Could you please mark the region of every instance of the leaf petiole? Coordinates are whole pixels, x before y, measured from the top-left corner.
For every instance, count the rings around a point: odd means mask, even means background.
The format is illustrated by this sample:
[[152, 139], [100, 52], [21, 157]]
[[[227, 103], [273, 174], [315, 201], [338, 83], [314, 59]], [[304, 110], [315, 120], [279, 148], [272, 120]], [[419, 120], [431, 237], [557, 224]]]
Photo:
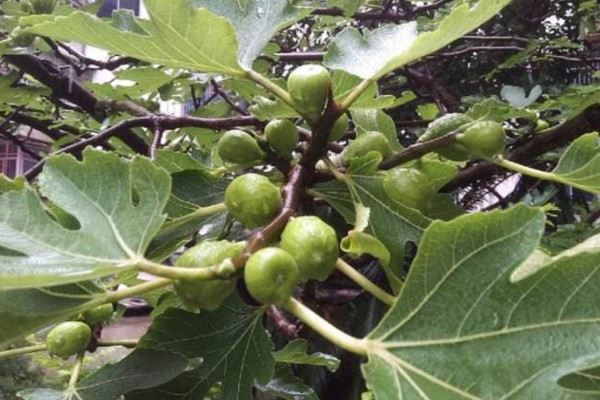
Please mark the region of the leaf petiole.
[[124, 299], [132, 297], [164, 287], [168, 286], [172, 284], [172, 279], [157, 279], [155, 280], [149, 281], [126, 289], [108, 293], [101, 301], [96, 301], [90, 306], [94, 306], [105, 303], [114, 303]]
[[391, 306], [396, 299], [395, 297], [379, 287], [369, 280], [363, 275], [357, 271], [350, 265], [343, 260], [339, 258], [336, 263], [336, 268], [346, 276], [365, 290], [384, 303]]
[[132, 340], [102, 340], [98, 342], [98, 346], [101, 347], [115, 347], [119, 346], [129, 348], [135, 348], [140, 340], [134, 339], [130, 339]]
[[74, 393], [76, 390], [76, 385], [80, 375], [82, 368], [85, 355], [85, 352], [82, 352], [77, 355], [77, 358], [72, 370], [71, 376], [68, 384], [67, 391]]
[[270, 92], [290, 106], [295, 109], [292, 99], [288, 92], [261, 74], [252, 70], [247, 71], [246, 75], [249, 79], [262, 86]]
[[340, 181], [344, 182], [346, 179], [345, 175], [339, 171], [329, 157], [323, 157], [322, 159], [327, 168], [336, 179]]
[[297, 300], [292, 297], [283, 305], [285, 309], [328, 340], [339, 347], [346, 350], [359, 355], [367, 355], [369, 351], [369, 341], [351, 336], [340, 330], [331, 324], [326, 320]]
[[369, 88], [369, 86], [376, 80], [372, 79], [365, 79], [350, 92], [347, 97], [343, 99], [343, 100], [339, 105], [340, 114], [349, 109], [354, 102], [361, 96], [363, 92]]
[[168, 221], [164, 224], [162, 228], [163, 230], [180, 226], [188, 222], [198, 218], [202, 218], [207, 216], [221, 212], [226, 211], [227, 209], [224, 203], [220, 203], [212, 205], [198, 208], [194, 211], [188, 214], [178, 218]]
[[18, 348], [2, 351], [0, 351], [0, 359], [9, 357], [43, 351], [47, 349], [45, 344], [41, 344], [39, 345], [35, 345], [24, 347]]
[[235, 268], [229, 259], [219, 264], [204, 268], [191, 268], [173, 267], [167, 266], [144, 259], [138, 260], [132, 265], [137, 269], [144, 272], [170, 280], [179, 279], [190, 279], [203, 280], [222, 279], [231, 275], [235, 270]]
[[498, 160], [492, 160], [492, 162], [501, 167], [530, 177], [542, 180], [550, 181], [566, 185], [588, 192], [598, 194], [595, 192], [589, 190], [591, 189], [587, 186], [563, 179], [560, 175], [531, 168], [502, 158]]

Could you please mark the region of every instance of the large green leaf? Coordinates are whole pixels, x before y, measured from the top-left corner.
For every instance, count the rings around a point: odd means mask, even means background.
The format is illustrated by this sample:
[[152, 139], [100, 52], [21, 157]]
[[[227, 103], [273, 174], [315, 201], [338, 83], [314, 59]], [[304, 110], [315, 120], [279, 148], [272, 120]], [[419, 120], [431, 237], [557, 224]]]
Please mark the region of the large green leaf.
[[340, 363], [339, 359], [331, 355], [318, 352], [312, 354], [308, 354], [309, 343], [304, 339], [298, 339], [288, 343], [283, 349], [273, 353], [274, 358], [278, 363], [297, 364], [303, 364], [327, 367], [330, 371], [335, 372], [338, 368]]
[[201, 208], [224, 202], [224, 195], [228, 182], [221, 178], [216, 177], [206, 170], [194, 169], [173, 173], [172, 178], [173, 189], [165, 210], [170, 218], [162, 227], [150, 245], [147, 254], [148, 258], [160, 260], [165, 259], [178, 248], [190, 240], [194, 235], [200, 231], [203, 238], [216, 237], [225, 224], [227, 214], [226, 210], [207, 215], [203, 214]]
[[55, 322], [62, 321], [102, 301], [106, 294], [104, 289], [90, 282], [84, 282], [76, 284], [71, 284], [54, 287], [31, 289], [23, 289], [4, 291], [0, 291], [0, 318], [2, 325], [0, 332], [0, 348], [12, 342]]
[[359, 135], [368, 131], [377, 131], [382, 132], [389, 141], [393, 150], [399, 152], [402, 148], [398, 140], [398, 135], [394, 121], [390, 116], [383, 112], [378, 110], [354, 110], [352, 113], [352, 119], [358, 130], [357, 134]]
[[[395, 100], [394, 96], [388, 95], [384, 95], [380, 96], [378, 92], [378, 87], [376, 83], [372, 83], [351, 106], [351, 109], [358, 110], [365, 110], [387, 108], [391, 107]], [[332, 74], [332, 89], [333, 95], [336, 100], [343, 100], [354, 88], [360, 84], [362, 80], [360, 78], [338, 70]]]
[[377, 399], [477, 400], [524, 399], [558, 399], [561, 391], [557, 381], [564, 375], [597, 365], [600, 361], [600, 308], [597, 298], [597, 288], [600, 283], [600, 254], [584, 253], [561, 259], [538, 273], [517, 283], [510, 283], [511, 272], [536, 249], [544, 229], [544, 216], [542, 211], [519, 205], [511, 210], [474, 214], [458, 218], [451, 222], [434, 222], [423, 236], [418, 253], [399, 298], [382, 322], [369, 336], [371, 343], [368, 362], [363, 371]]
[[325, 57], [325, 65], [332, 69], [342, 70], [365, 79], [374, 79], [419, 59], [440, 49], [478, 27], [498, 13], [504, 7], [512, 0], [479, 0], [472, 9], [467, 2], [455, 8], [439, 25], [435, 30], [420, 34], [417, 33], [417, 23], [413, 22], [397, 25], [387, 25], [372, 31], [365, 31], [364, 36], [355, 28], [348, 28], [341, 33], [333, 40]]
[[234, 29], [226, 19], [216, 15], [205, 9], [194, 9], [190, 0], [144, 0], [151, 21], [137, 20], [136, 31], [124, 31], [88, 13], [79, 11], [66, 16], [36, 16], [21, 19], [21, 24], [25, 26], [32, 25], [27, 31], [60, 40], [72, 41], [94, 46], [118, 54], [132, 57], [155, 64], [188, 69], [205, 72], [214, 72], [232, 75], [244, 75], [243, 69], [239, 65], [237, 59], [238, 46]]
[[275, 371], [273, 378], [265, 385], [257, 385], [258, 389], [263, 392], [270, 395], [287, 400], [318, 400], [318, 397], [311, 387], [307, 385], [299, 378], [294, 375], [290, 367], [286, 365], [278, 365]]
[[341, 8], [344, 12], [344, 16], [350, 16], [354, 14], [365, 1], [363, 0], [327, 0], [328, 7], [332, 7]]
[[19, 177], [13, 180], [9, 178], [2, 174], [0, 174], [0, 194], [10, 191], [18, 191], [23, 189], [26, 185], [26, 181], [23, 177]]
[[596, 367], [590, 369], [567, 375], [559, 380], [559, 385], [567, 390], [567, 392], [561, 399], [574, 399], [578, 398], [585, 399], [595, 399], [600, 398], [600, 367]]
[[253, 100], [255, 104], [249, 107], [249, 111], [260, 120], [262, 121], [279, 118], [299, 118], [300, 116], [291, 106], [278, 99], [273, 100], [263, 96], [256, 96]]
[[130, 161], [124, 161], [115, 154], [86, 149], [82, 163], [68, 155], [55, 156], [49, 159], [39, 179], [40, 190], [45, 197], [77, 219], [81, 228], [76, 230], [69, 230], [53, 220], [46, 212], [40, 197], [29, 188], [19, 191], [11, 191], [0, 196], [0, 246], [19, 253], [12, 256], [0, 255], [0, 289], [8, 289], [50, 286], [86, 280], [115, 273], [134, 266], [134, 260], [143, 256], [148, 245], [164, 221], [162, 213], [170, 192], [170, 178], [167, 172], [155, 166], [147, 159], [139, 156]]
[[43, 100], [44, 100], [42, 96], [49, 96], [51, 92], [50, 88], [42, 87], [24, 86], [15, 87], [15, 83], [21, 78], [19, 73], [15, 71], [8, 74], [0, 76], [0, 110], [10, 113], [13, 113], [13, 106], [42, 107]]
[[353, 169], [347, 175], [344, 183], [336, 181], [317, 185], [314, 189], [315, 194], [324, 199], [336, 209], [350, 223], [355, 224], [355, 203], [370, 209], [369, 225], [365, 232], [371, 234], [382, 242], [390, 253], [391, 259], [390, 265], [386, 266], [386, 272], [394, 289], [399, 289], [403, 272], [402, 267], [404, 255], [404, 246], [408, 241], [418, 243], [424, 231], [432, 221], [416, 210], [404, 206], [388, 197], [383, 187], [383, 175], [374, 171], [382, 158], [373, 156], [377, 153], [372, 152], [363, 159], [365, 163], [361, 167]]
[[558, 165], [551, 173], [558, 175], [565, 184], [576, 185], [582, 189], [593, 193], [600, 194], [600, 154], [598, 154], [598, 133], [592, 133], [582, 136], [573, 142], [561, 158]]
[[146, 349], [138, 349], [117, 363], [107, 365], [91, 375], [77, 383], [73, 390], [60, 391], [45, 389], [30, 389], [20, 392], [19, 396], [27, 400], [77, 399], [82, 400], [115, 400], [120, 396], [132, 391], [154, 387], [169, 381], [184, 371], [189, 364], [185, 357], [171, 352]]
[[211, 173], [211, 171], [199, 162], [188, 155], [168, 150], [163, 150], [158, 153], [156, 164], [168, 170], [172, 175], [172, 192], [165, 209], [168, 219], [149, 246], [147, 257], [154, 260], [163, 260], [201, 231], [201, 238], [214, 238], [220, 233], [226, 221], [226, 210], [208, 215], [199, 212], [200, 208], [224, 202], [224, 194], [228, 181]]
[[243, 2], [237, 1], [192, 0], [195, 7], [205, 8], [216, 14], [228, 19], [232, 24], [236, 31], [239, 46], [238, 59], [240, 65], [246, 69], [251, 69], [253, 62], [275, 33], [307, 15], [312, 10], [295, 6], [288, 0], [247, 0]]
[[233, 296], [218, 311], [195, 314], [179, 309], [171, 309], [158, 316], [140, 343], [140, 347], [166, 350], [180, 354], [187, 358], [203, 361], [198, 367], [184, 373], [172, 381], [153, 390], [141, 391], [128, 396], [128, 399], [151, 400], [191, 400], [202, 399], [213, 384], [223, 382], [223, 399], [250, 400], [252, 386], [255, 381], [263, 385], [268, 383], [274, 373], [274, 361], [271, 352], [271, 342], [261, 323], [264, 308], [257, 309], [247, 306], [238, 296]]

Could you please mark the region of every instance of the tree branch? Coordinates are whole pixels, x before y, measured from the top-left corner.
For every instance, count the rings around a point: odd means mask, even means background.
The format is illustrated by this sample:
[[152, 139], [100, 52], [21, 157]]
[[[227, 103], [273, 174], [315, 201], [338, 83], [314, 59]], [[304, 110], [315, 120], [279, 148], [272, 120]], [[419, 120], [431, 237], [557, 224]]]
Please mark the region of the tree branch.
[[[78, 106], [98, 121], [102, 121], [105, 117], [104, 111], [97, 108], [101, 101], [79, 83], [63, 73], [57, 66], [50, 62], [33, 55], [22, 55], [12, 54], [3, 56], [6, 60], [24, 72], [29, 74], [43, 84], [52, 89], [54, 95], [64, 99]], [[122, 140], [135, 151], [147, 155], [149, 147], [145, 141], [133, 132], [129, 131], [124, 131], [119, 133], [118, 137]]]
[[438, 138], [425, 142], [412, 145], [400, 152], [386, 159], [381, 163], [379, 168], [383, 170], [388, 170], [405, 163], [419, 158], [437, 149], [448, 146], [450, 144], [456, 141], [456, 137], [454, 131]]
[[[143, 127], [149, 129], [155, 129], [157, 124], [163, 130], [177, 129], [184, 127], [199, 127], [211, 129], [227, 129], [239, 126], [249, 126], [263, 124], [255, 118], [247, 116], [234, 118], [219, 118], [211, 119], [207, 118], [189, 117], [156, 116], [152, 115], [151, 116], [135, 118], [121, 122], [87, 139], [79, 141], [63, 148], [52, 154], [54, 155], [64, 153], [80, 153], [85, 147], [96, 145], [103, 142], [112, 137], [118, 136], [123, 132], [138, 127]], [[46, 160], [44, 159], [39, 162], [23, 175], [29, 180], [35, 178], [41, 171]]]
[[[549, 151], [565, 146], [578, 137], [589, 132], [600, 130], [600, 104], [598, 103], [591, 106], [574, 118], [562, 124], [550, 129], [544, 134], [537, 135], [521, 145], [515, 148], [507, 155], [506, 159], [522, 164], [529, 165], [534, 162], [535, 158]], [[488, 162], [479, 162], [460, 171], [454, 180], [444, 188], [445, 192], [459, 188], [465, 187], [476, 181], [488, 179], [494, 175], [505, 172], [505, 170], [500, 168], [495, 165]]]

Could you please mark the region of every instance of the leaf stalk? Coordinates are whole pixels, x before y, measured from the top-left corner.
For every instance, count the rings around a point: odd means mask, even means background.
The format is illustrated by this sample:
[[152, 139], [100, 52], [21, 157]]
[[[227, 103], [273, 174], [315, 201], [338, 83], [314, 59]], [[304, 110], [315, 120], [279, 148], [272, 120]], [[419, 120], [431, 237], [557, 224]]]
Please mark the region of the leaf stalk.
[[366, 356], [369, 348], [367, 340], [357, 338], [347, 334], [334, 326], [300, 302], [292, 297], [284, 304], [284, 308], [331, 342], [341, 348], [356, 354]]
[[336, 268], [347, 277], [360, 286], [365, 290], [387, 305], [393, 305], [397, 297], [395, 297], [379, 287], [369, 280], [350, 265], [340, 258], [336, 263]]

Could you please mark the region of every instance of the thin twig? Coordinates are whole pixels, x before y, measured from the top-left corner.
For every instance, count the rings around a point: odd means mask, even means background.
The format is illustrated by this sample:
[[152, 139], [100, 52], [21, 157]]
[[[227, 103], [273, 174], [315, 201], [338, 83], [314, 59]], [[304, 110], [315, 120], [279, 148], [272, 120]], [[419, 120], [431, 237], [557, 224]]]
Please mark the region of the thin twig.
[[[150, 129], [154, 128], [156, 123], [160, 124], [161, 128], [165, 130], [175, 129], [185, 127], [199, 127], [213, 129], [226, 129], [238, 126], [258, 125], [263, 124], [255, 118], [247, 116], [232, 118], [210, 118], [187, 117], [153, 116], [135, 118], [121, 122], [87, 139], [78, 141], [55, 152], [52, 155], [64, 153], [76, 153], [88, 146], [96, 145], [118, 134], [123, 131], [138, 127], [144, 127]], [[43, 159], [36, 164], [28, 171], [23, 175], [29, 180], [35, 178], [41, 171], [46, 160], [47, 159]]]
[[154, 124], [153, 136], [153, 140], [150, 149], [150, 158], [154, 160], [156, 156], [157, 151], [161, 144], [163, 136], [164, 131], [159, 121], [157, 119]]
[[445, 147], [457, 140], [453, 131], [450, 133], [435, 139], [421, 143], [413, 144], [402, 151], [384, 160], [380, 165], [380, 169], [387, 170], [416, 159], [439, 148]]
[[273, 305], [270, 305], [267, 310], [269, 316], [277, 328], [283, 332], [286, 337], [290, 340], [297, 338], [302, 327], [300, 324], [296, 324], [292, 323], [280, 309]]

